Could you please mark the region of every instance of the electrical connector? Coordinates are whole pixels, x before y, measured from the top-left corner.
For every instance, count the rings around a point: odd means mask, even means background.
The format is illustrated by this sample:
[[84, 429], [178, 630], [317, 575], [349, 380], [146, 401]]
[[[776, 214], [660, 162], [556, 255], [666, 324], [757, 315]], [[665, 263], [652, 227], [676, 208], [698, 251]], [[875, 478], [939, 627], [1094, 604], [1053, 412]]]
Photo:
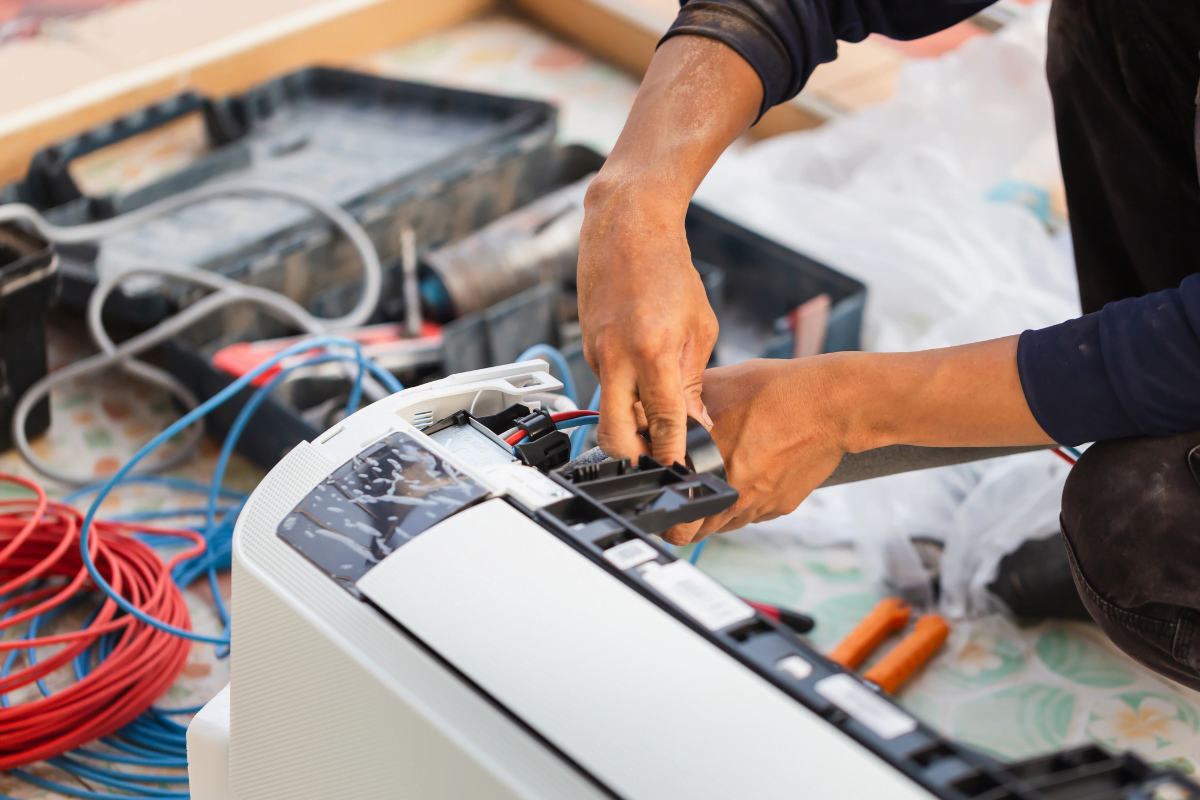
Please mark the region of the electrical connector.
[[547, 472], [565, 464], [570, 460], [571, 441], [569, 436], [564, 432], [554, 429], [548, 433], [543, 435], [538, 438], [515, 445], [515, 449], [520, 458], [528, 465], [536, 468], [543, 472]]
[[550, 413], [543, 410], [538, 410], [526, 416], [516, 419], [512, 424], [517, 428], [524, 431], [530, 441], [536, 440], [556, 431], [557, 427]]

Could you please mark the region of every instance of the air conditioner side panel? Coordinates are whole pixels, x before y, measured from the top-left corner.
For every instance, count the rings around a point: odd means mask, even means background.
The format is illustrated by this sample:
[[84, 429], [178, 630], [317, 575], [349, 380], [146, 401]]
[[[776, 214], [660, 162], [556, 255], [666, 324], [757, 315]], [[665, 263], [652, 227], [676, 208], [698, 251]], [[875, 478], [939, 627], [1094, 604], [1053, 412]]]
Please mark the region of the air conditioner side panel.
[[531, 800], [596, 799], [607, 795], [427, 653], [367, 603], [360, 602], [275, 534], [280, 520], [337, 465], [308, 444], [301, 444], [271, 471], [241, 515], [234, 534], [230, 741], [230, 781], [237, 800], [300, 800], [350, 796], [356, 800], [494, 798]]

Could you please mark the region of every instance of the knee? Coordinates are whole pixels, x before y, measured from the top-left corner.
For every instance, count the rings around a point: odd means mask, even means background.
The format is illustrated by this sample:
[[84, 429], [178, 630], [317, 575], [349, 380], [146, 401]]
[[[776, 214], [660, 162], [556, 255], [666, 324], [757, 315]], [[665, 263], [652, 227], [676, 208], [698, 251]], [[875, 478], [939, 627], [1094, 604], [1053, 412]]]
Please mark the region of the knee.
[[[1200, 445], [1200, 432], [1160, 438], [1138, 437], [1098, 443], [1084, 453], [1065, 482], [1062, 504], [1062, 526], [1076, 558], [1088, 578], [1103, 586], [1114, 586], [1133, 572], [1150, 579], [1153, 573], [1145, 568], [1146, 564], [1169, 572], [1172, 565], [1194, 560], [1196, 542], [1195, 523], [1200, 512], [1200, 481], [1193, 474], [1188, 455]], [[1113, 599], [1135, 604], [1139, 597], [1118, 595]]]
[[1077, 588], [1090, 614], [1118, 646], [1153, 669], [1194, 688], [1200, 688], [1200, 588], [1200, 552], [1196, 547], [1196, 521], [1200, 516], [1200, 484], [1189, 455], [1200, 446], [1200, 433], [1154, 439], [1141, 437], [1099, 443], [1088, 450], [1073, 469], [1064, 489], [1061, 524]]

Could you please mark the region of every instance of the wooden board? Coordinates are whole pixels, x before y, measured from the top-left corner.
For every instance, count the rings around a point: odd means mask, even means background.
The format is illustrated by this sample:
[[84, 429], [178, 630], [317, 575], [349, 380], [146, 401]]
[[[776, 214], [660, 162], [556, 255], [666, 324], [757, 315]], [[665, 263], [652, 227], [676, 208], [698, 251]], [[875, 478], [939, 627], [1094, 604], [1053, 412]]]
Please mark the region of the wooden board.
[[7, 82], [0, 94], [0, 184], [21, 178], [33, 153], [40, 148], [188, 88], [218, 96], [242, 90], [277, 75], [314, 63], [341, 64], [369, 51], [389, 46], [469, 18], [494, 4], [492, 0], [256, 0], [145, 0], [70, 23], [72, 36], [63, 41], [44, 36], [0, 49], [0, 74], [23, 76], [20, 82]]
[[[515, 0], [516, 6], [530, 17], [559, 34], [583, 45], [593, 52], [638, 75], [645, 73], [657, 43], [676, 15], [679, 6], [677, 0]], [[891, 95], [896, 75], [906, 56], [890, 44], [871, 38], [858, 44], [839, 43], [839, 60], [818, 67], [802, 93], [791, 101], [771, 109], [750, 132], [760, 137], [816, 126], [833, 117], [869, 104], [879, 102]]]
[[[345, 64], [365, 54], [465, 20], [499, 4], [495, 0], [151, 0], [142, 0], [65, 24], [65, 36], [41, 37], [0, 48], [0, 74], [22, 76], [0, 89], [0, 184], [21, 178], [33, 154], [42, 147], [189, 88], [216, 96], [237, 92], [274, 76], [312, 64]], [[515, 7], [535, 21], [638, 76], [644, 73], [661, 36], [677, 13], [677, 0], [511, 0]], [[760, 137], [815, 126], [834, 116], [886, 98], [905, 55], [889, 45], [870, 39], [855, 45], [842, 44], [839, 61], [819, 67], [800, 96], [769, 111], [751, 132]]]

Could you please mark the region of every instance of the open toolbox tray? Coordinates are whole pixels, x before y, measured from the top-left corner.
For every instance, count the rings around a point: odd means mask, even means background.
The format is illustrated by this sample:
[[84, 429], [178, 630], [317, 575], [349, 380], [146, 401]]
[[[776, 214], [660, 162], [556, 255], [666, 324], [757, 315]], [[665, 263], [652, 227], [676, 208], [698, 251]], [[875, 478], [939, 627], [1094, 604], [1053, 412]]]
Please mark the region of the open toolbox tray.
[[[866, 290], [862, 283], [692, 203], [685, 221], [690, 248], [721, 324], [721, 341], [735, 344], [724, 349], [719, 341], [717, 354], [731, 351], [771, 357], [791, 355], [791, 334], [777, 331], [774, 321], [818, 294], [829, 294], [831, 303], [825, 351], [858, 349]], [[407, 387], [455, 373], [513, 361], [525, 348], [541, 342], [559, 346], [567, 357], [583, 404], [592, 395], [598, 382], [583, 357], [575, 316], [574, 271], [547, 281], [444, 324], [440, 363], [399, 375]], [[313, 439], [335, 422], [332, 418], [314, 419], [313, 412], [349, 390], [344, 377], [287, 379], [260, 408], [238, 444], [238, 451], [268, 469], [299, 442]], [[210, 397], [233, 381], [230, 375], [214, 367], [211, 358], [224, 346], [253, 339], [244, 331], [268, 329], [267, 336], [278, 337], [295, 333], [257, 313], [245, 309], [240, 323], [217, 330], [207, 325], [198, 325], [165, 345], [166, 367], [202, 398]], [[585, 148], [571, 145], [554, 150], [552, 178], [543, 183], [543, 196], [585, 178], [601, 166], [604, 158]], [[251, 392], [249, 388], [207, 417], [208, 432], [222, 438]], [[393, 284], [381, 301], [382, 309], [402, 309], [398, 284]], [[431, 249], [421, 247], [423, 295], [430, 278]], [[510, 216], [531, 217], [526, 207]], [[508, 217], [496, 220], [492, 226], [504, 226]], [[329, 293], [341, 295], [340, 287], [332, 287]], [[533, 229], [543, 228], [534, 216]]]
[[[545, 103], [414, 83], [328, 68], [311, 68], [281, 77], [234, 97], [212, 102], [188, 93], [130, 115], [36, 154], [25, 181], [5, 189], [4, 198], [57, 206], [44, 211], [55, 224], [75, 224], [120, 213], [209, 182], [248, 179], [286, 184], [316, 192], [348, 209], [368, 231], [386, 267], [400, 258], [400, 229], [407, 224], [425, 249], [457, 238], [543, 193], [551, 173], [557, 110]], [[82, 308], [98, 277], [129, 263], [189, 264], [282, 292], [309, 307], [328, 288], [357, 279], [359, 268], [351, 248], [335, 240], [328, 225], [303, 206], [275, 199], [219, 198], [182, 210], [92, 245], [61, 248], [65, 304]], [[210, 149], [196, 161], [135, 191], [102, 197], [83, 196], [70, 175], [71, 161], [192, 114], [202, 115]], [[150, 278], [126, 282], [107, 307], [108, 316], [147, 326], [194, 297], [189, 289]], [[215, 330], [237, 322], [219, 315], [208, 322]]]
[[[561, 344], [560, 325], [564, 292], [559, 284], [540, 284], [480, 311], [449, 322], [442, 327], [443, 346], [438, 365], [406, 370], [397, 375], [405, 386], [417, 385], [449, 374], [476, 368], [476, 359], [508, 363], [528, 347], [538, 343]], [[311, 441], [333, 423], [312, 419], [313, 411], [335, 398], [345, 396], [349, 385], [343, 378], [298, 377], [284, 381], [262, 404], [240, 439], [236, 451], [268, 470], [301, 441]], [[213, 365], [213, 356], [224, 347], [241, 342], [293, 335], [297, 332], [253, 309], [233, 308], [237, 323], [219, 327], [201, 322], [163, 345], [165, 367], [202, 399], [212, 397], [235, 379]], [[604, 158], [580, 146], [554, 147], [547, 153], [531, 150], [526, 157], [539, 163], [541, 195], [580, 179], [599, 168]], [[206, 417], [206, 429], [211, 435], [223, 438], [254, 389], [248, 387]], [[380, 307], [384, 322], [403, 314], [402, 284], [398, 279], [385, 282]], [[347, 283], [331, 286], [316, 303], [323, 316], [344, 313], [344, 298], [349, 296]], [[419, 255], [433, 249], [418, 243]], [[261, 332], [261, 336], [247, 335], [246, 330]], [[550, 163], [549, 169], [540, 169], [543, 161]]]

